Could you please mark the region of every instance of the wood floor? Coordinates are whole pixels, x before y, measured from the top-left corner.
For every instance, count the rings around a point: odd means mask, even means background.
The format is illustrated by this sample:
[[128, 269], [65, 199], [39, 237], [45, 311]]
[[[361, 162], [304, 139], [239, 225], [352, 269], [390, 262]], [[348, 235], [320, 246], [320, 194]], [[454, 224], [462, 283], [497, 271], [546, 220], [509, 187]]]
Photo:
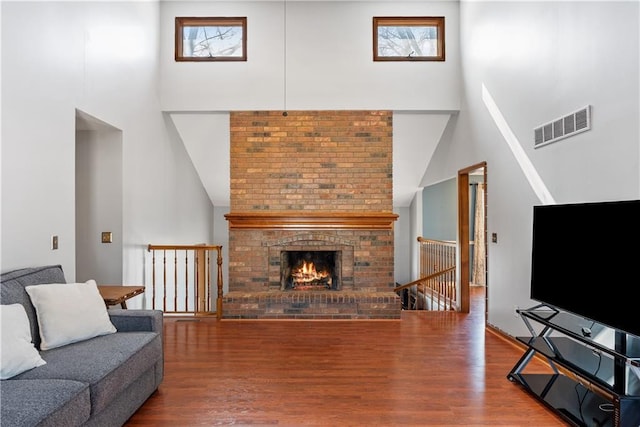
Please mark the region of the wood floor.
[[[213, 320], [190, 321], [165, 319], [165, 378], [159, 389], [129, 421], [125, 426], [211, 426], [220, 425], [253, 426], [530, 426], [543, 427], [567, 425], [505, 376], [522, 354], [517, 347], [485, 329], [483, 288], [475, 288], [471, 314], [416, 312], [403, 312], [401, 320], [357, 321], [284, 321]], [[534, 360], [534, 369], [546, 370], [542, 364]]]

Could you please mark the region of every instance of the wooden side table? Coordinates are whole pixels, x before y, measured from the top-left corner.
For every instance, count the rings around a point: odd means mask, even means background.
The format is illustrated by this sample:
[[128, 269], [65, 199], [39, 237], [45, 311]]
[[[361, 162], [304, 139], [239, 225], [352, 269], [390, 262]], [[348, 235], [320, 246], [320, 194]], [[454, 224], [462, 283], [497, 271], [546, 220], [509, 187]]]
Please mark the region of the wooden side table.
[[121, 308], [126, 309], [126, 300], [143, 293], [145, 289], [144, 286], [130, 286], [108, 285], [98, 285], [98, 289], [107, 307], [120, 304]]

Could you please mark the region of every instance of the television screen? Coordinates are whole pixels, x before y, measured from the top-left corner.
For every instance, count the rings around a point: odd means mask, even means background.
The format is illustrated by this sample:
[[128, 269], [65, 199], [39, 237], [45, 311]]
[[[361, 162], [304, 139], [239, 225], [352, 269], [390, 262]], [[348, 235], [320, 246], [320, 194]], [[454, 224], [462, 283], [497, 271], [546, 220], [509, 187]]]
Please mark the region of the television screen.
[[640, 200], [534, 206], [533, 218], [532, 265], [531, 276], [531, 299], [640, 337], [640, 215]]

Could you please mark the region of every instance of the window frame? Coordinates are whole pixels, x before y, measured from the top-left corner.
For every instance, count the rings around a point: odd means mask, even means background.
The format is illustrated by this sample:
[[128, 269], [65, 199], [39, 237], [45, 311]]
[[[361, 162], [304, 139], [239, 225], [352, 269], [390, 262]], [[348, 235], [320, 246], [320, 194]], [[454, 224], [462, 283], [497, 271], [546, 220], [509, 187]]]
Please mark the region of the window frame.
[[[175, 17], [175, 61], [184, 62], [210, 62], [233, 61], [247, 61], [247, 17]], [[242, 28], [242, 52], [241, 56], [227, 56], [205, 57], [183, 56], [183, 31], [185, 27], [204, 27], [206, 26], [236, 26]]]
[[[373, 17], [373, 61], [445, 61], [445, 16], [424, 16], [422, 17]], [[383, 56], [379, 55], [378, 50], [379, 44], [378, 29], [385, 26], [405, 27], [436, 27], [437, 31], [437, 52], [435, 56]]]

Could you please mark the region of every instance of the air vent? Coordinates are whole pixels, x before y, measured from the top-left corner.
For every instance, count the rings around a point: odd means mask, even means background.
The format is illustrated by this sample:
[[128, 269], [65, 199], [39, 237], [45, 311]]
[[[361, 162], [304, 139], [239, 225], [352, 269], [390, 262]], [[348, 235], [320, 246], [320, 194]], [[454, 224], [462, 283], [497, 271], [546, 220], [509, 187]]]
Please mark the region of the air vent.
[[534, 129], [534, 149], [551, 143], [590, 129], [591, 127], [591, 107], [587, 106], [564, 117], [561, 117], [539, 126]]

